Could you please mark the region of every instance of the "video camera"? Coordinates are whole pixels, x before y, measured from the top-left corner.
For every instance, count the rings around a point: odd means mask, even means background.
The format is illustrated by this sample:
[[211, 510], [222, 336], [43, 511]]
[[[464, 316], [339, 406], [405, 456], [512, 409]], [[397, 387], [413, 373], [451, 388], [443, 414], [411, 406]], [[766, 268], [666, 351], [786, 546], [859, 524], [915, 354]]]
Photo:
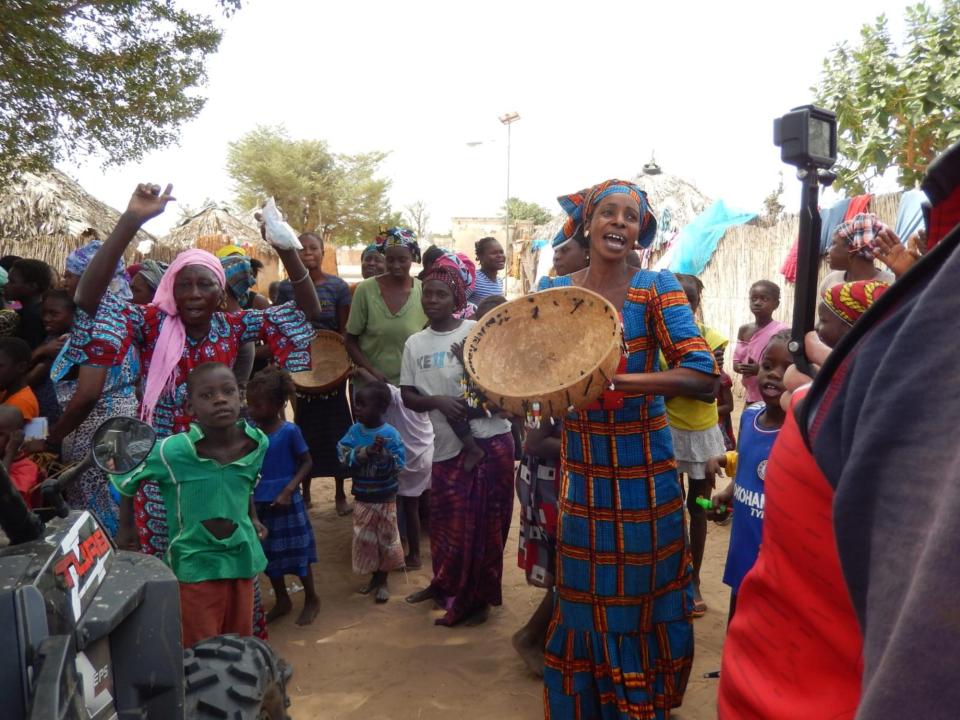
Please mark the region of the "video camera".
[[781, 148], [781, 160], [797, 168], [802, 185], [799, 221], [798, 265], [791, 336], [789, 348], [798, 369], [808, 375], [812, 375], [804, 350], [804, 335], [814, 329], [817, 309], [817, 284], [820, 255], [820, 238], [822, 222], [818, 207], [819, 185], [829, 186], [837, 177], [828, 170], [835, 164], [837, 156], [837, 123], [835, 113], [812, 105], [796, 107], [781, 118], [774, 120], [774, 144]]

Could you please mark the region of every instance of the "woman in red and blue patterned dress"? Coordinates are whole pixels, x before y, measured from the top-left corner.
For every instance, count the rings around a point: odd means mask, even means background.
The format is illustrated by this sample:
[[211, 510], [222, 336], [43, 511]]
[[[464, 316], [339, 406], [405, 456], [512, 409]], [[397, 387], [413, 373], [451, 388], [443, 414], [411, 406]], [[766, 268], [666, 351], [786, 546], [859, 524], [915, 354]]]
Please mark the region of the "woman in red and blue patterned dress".
[[[148, 220], [162, 213], [171, 196], [172, 185], [161, 195], [159, 185], [139, 185], [111, 235], [89, 263], [80, 280], [75, 297], [77, 308], [72, 341], [84, 350], [88, 365], [110, 364], [109, 358], [122, 357], [131, 343], [139, 350], [144, 388], [140, 414], [161, 437], [188, 430], [192, 417], [186, 405], [186, 380], [193, 367], [208, 362], [220, 362], [233, 367], [241, 344], [259, 340], [267, 343], [280, 366], [292, 371], [310, 369], [309, 347], [314, 334], [311, 322], [320, 317], [321, 309], [307, 271], [295, 250], [277, 250], [293, 285], [296, 302], [259, 310], [222, 312], [226, 279], [219, 259], [204, 250], [188, 250], [179, 254], [161, 279], [152, 303], [142, 306], [127, 302], [105, 292], [116, 264], [140, 227]], [[146, 553], [163, 556], [167, 545], [166, 510], [157, 487], [146, 483], [133, 502], [140, 550]], [[132, 538], [117, 537], [120, 546], [132, 544]]]
[[[570, 217], [561, 232], [570, 238], [580, 227], [590, 242], [590, 267], [545, 284], [549, 287], [578, 286], [601, 294], [621, 311], [627, 353], [610, 391], [595, 406], [564, 417], [561, 461], [563, 472], [558, 500], [557, 602], [548, 634], [545, 655], [545, 717], [568, 719], [668, 719], [671, 709], [680, 706], [692, 663], [693, 650], [691, 565], [683, 503], [663, 397], [682, 395], [712, 399], [717, 371], [713, 356], [699, 332], [682, 289], [671, 273], [628, 268], [625, 257], [636, 245], [647, 246], [656, 232], [656, 221], [639, 186], [612, 179], [559, 201]], [[657, 373], [657, 356], [661, 349], [671, 369]]]

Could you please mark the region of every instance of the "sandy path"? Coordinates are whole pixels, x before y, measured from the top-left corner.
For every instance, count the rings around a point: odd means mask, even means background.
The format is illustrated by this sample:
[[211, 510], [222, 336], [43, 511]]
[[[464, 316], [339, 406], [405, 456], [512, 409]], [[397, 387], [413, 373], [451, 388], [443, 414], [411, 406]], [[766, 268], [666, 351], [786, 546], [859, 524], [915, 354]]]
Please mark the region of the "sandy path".
[[[364, 580], [352, 573], [350, 565], [351, 520], [335, 516], [331, 481], [315, 480], [313, 520], [321, 563], [315, 570], [322, 603], [321, 613], [313, 625], [301, 629], [292, 622], [302, 602], [302, 593], [293, 594], [295, 612], [270, 626], [272, 645], [296, 668], [289, 689], [292, 701], [291, 715], [294, 719], [421, 720], [542, 718], [542, 682], [530, 675], [510, 645], [510, 635], [526, 621], [545, 591], [529, 587], [516, 563], [517, 505], [505, 556], [504, 605], [494, 610], [484, 626], [449, 628], [433, 626], [433, 619], [441, 615], [426, 603], [415, 607], [403, 602], [404, 595], [429, 583], [429, 570], [391, 574], [392, 600], [382, 607], [356, 592]], [[704, 594], [711, 610], [696, 622], [696, 660], [683, 707], [673, 716], [685, 720], [715, 719], [716, 680], [702, 679], [702, 673], [717, 669], [726, 620], [728, 590], [720, 581], [730, 529], [710, 525], [704, 568]], [[269, 585], [265, 583], [266, 605], [270, 607]]]

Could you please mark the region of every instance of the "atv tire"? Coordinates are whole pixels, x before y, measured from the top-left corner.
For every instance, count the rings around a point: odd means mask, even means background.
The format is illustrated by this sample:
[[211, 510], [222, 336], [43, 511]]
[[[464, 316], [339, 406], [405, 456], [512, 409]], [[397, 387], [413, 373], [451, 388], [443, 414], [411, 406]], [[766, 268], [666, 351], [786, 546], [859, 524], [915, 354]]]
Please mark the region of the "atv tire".
[[287, 676], [278, 657], [266, 643], [254, 637], [241, 637], [235, 634], [220, 636], [201, 641], [184, 653], [185, 697], [185, 716], [187, 720], [216, 718], [234, 720], [289, 720], [286, 710], [290, 703], [285, 687]]

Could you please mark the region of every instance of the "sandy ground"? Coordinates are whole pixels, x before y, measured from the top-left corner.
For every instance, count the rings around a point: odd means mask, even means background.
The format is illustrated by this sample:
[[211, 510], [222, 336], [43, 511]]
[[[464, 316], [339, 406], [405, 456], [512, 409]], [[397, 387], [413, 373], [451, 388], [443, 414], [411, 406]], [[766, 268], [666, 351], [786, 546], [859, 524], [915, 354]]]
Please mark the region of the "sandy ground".
[[[509, 637], [526, 622], [545, 591], [528, 586], [516, 562], [518, 524], [517, 503], [504, 561], [503, 606], [492, 610], [489, 621], [480, 627], [435, 627], [432, 620], [440, 615], [429, 603], [413, 606], [402, 601], [405, 595], [429, 583], [429, 553], [423, 571], [391, 574], [392, 600], [382, 607], [356, 592], [365, 579], [352, 574], [350, 559], [352, 520], [338, 517], [334, 511], [332, 481], [314, 480], [314, 507], [311, 512], [321, 563], [314, 569], [322, 605], [317, 621], [303, 629], [293, 624], [304, 595], [293, 593], [294, 612], [270, 625], [271, 643], [295, 668], [289, 688], [293, 719], [421, 720], [542, 718], [542, 684], [530, 674], [512, 648]], [[728, 588], [720, 583], [730, 528], [710, 524], [704, 565], [703, 592], [710, 609], [706, 616], [695, 621], [696, 655], [683, 707], [672, 716], [684, 720], [715, 719], [716, 679], [703, 679], [703, 673], [719, 669], [728, 603]], [[268, 583], [264, 581], [266, 608], [273, 606]]]

